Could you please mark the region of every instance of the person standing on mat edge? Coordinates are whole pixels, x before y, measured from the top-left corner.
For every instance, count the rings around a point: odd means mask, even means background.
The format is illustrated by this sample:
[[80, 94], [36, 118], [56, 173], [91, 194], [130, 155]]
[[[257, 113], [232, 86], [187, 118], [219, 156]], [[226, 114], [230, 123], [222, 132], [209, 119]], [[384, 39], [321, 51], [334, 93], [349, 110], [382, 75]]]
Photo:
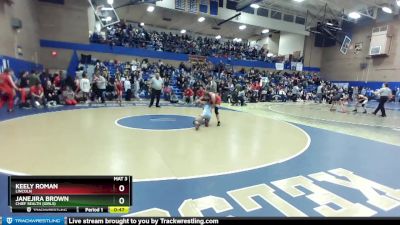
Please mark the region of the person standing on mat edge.
[[373, 112], [374, 116], [380, 109], [382, 114], [381, 116], [384, 117], [386, 117], [385, 108], [384, 109], [384, 105], [388, 100], [390, 96], [391, 98], [391, 90], [388, 86], [388, 83], [384, 83], [382, 86], [382, 88], [377, 91], [377, 94], [381, 95], [380, 96], [379, 104], [375, 111]]
[[161, 94], [161, 90], [163, 89], [163, 79], [161, 78], [159, 73], [157, 73], [156, 72], [155, 77], [152, 78], [150, 82], [151, 98], [150, 102], [149, 107], [153, 107], [152, 106], [156, 97], [156, 107], [160, 107], [159, 103]]

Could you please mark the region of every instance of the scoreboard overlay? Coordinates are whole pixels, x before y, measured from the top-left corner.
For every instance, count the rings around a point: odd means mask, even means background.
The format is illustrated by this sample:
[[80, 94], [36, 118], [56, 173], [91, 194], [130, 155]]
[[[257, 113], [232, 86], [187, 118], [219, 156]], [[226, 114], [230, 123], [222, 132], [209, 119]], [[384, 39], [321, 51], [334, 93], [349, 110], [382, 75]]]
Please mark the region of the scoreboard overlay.
[[132, 198], [131, 194], [132, 188], [132, 176], [9, 176], [9, 188], [8, 205], [12, 212], [19, 213], [33, 212], [38, 213], [58, 212], [85, 213], [120, 213], [129, 212], [129, 208], [132, 204]]

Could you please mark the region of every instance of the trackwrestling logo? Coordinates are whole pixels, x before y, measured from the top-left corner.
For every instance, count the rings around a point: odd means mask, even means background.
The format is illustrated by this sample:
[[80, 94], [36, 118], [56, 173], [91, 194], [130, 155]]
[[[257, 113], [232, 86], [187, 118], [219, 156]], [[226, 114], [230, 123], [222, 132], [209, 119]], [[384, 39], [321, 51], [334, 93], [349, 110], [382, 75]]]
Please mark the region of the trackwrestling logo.
[[21, 225], [40, 224], [46, 224], [59, 225], [63, 225], [64, 223], [64, 217], [13, 217], [6, 217], [8, 218], [3, 218], [3, 222], [6, 222], [3, 224], [14, 225], [18, 225], [23, 224]]

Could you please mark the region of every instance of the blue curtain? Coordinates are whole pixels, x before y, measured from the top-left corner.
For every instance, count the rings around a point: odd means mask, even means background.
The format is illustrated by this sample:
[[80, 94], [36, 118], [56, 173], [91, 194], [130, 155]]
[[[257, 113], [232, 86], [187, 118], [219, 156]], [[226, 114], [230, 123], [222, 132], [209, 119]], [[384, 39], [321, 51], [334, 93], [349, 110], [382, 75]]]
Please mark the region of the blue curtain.
[[210, 15], [218, 15], [218, 9], [219, 1], [217, 0], [218, 1], [212, 0], [210, 0]]
[[71, 59], [68, 67], [67, 74], [67, 75], [73, 77], [74, 79], [76, 75], [76, 71], [79, 65], [79, 59], [76, 51], [74, 51], [71, 57]]

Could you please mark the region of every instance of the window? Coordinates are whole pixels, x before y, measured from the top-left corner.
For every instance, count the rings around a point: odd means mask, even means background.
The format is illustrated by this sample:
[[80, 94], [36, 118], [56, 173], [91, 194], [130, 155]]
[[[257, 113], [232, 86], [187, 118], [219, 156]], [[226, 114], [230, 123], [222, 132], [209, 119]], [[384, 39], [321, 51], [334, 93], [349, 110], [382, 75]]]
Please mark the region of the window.
[[293, 15], [285, 14], [284, 15], [283, 20], [289, 22], [293, 22], [294, 20], [294, 16]]
[[237, 2], [235, 1], [228, 0], [227, 3], [226, 8], [229, 9], [236, 10], [237, 4]]
[[257, 15], [265, 17], [268, 17], [269, 13], [269, 10], [264, 8], [259, 8], [257, 11]]
[[64, 0], [41, 0], [39, 1], [46, 2], [57, 4], [64, 4]]
[[254, 9], [249, 6], [245, 8], [241, 11], [243, 12], [251, 14], [254, 14]]
[[275, 19], [282, 20], [282, 13], [278, 11], [271, 10], [271, 18]]
[[304, 25], [305, 23], [305, 18], [297, 16], [296, 17], [295, 23]]

